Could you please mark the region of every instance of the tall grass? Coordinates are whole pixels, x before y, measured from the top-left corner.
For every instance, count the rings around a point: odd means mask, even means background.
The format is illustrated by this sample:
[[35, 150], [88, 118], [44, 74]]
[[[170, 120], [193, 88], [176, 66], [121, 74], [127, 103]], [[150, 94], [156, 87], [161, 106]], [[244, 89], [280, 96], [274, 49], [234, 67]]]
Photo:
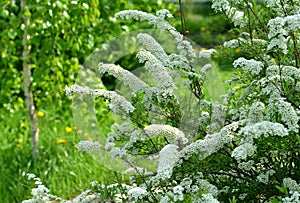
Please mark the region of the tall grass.
[[40, 177], [45, 185], [49, 188], [52, 194], [56, 194], [64, 198], [69, 199], [89, 188], [89, 183], [95, 180], [105, 183], [110, 183], [114, 182], [116, 178], [116, 174], [103, 167], [87, 153], [77, 151], [76, 145], [80, 140], [76, 133], [76, 129], [73, 125], [71, 110], [66, 111], [58, 115], [54, 109], [50, 109], [46, 107], [40, 111], [39, 123], [40, 131], [40, 157], [36, 162], [32, 162], [29, 129], [29, 123], [26, 117], [26, 112], [20, 111], [12, 113], [7, 111], [1, 111], [1, 121], [0, 130], [1, 134], [0, 145], [0, 198], [1, 202], [19, 202], [30, 197], [31, 188], [34, 186], [32, 182], [28, 181], [27, 178], [22, 176], [23, 173], [33, 173]]

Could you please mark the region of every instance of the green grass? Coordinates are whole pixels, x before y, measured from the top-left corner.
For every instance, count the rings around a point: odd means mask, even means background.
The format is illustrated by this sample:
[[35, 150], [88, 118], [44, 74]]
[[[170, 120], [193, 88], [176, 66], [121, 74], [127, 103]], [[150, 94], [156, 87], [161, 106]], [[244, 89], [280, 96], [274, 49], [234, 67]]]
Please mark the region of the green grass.
[[[71, 110], [67, 110], [60, 114], [56, 113], [54, 109], [45, 108], [40, 111], [44, 112], [44, 116], [39, 117], [40, 137], [40, 157], [34, 164], [31, 157], [31, 148], [29, 132], [29, 124], [25, 111], [12, 112], [1, 111], [1, 124], [0, 128], [1, 132], [0, 157], [0, 196], [1, 202], [21, 202], [22, 200], [30, 198], [31, 188], [35, 187], [32, 181], [28, 181], [26, 177], [22, 177], [22, 173], [33, 173], [40, 177], [45, 185], [49, 188], [51, 193], [69, 199], [77, 195], [89, 187], [89, 183], [95, 180], [105, 183], [112, 183], [116, 181], [116, 174], [103, 167], [87, 153], [77, 151], [76, 145], [80, 140], [73, 125]], [[72, 132], [67, 132], [66, 127], [72, 128]]]

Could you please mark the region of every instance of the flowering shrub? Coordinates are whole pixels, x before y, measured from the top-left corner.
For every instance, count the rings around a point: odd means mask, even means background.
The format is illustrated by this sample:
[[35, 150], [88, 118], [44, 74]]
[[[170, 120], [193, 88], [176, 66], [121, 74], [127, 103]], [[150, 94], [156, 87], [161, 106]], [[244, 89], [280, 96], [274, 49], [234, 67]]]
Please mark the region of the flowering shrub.
[[[113, 124], [111, 132], [107, 136], [105, 145], [91, 141], [84, 140], [78, 145], [78, 149], [96, 153], [101, 148], [109, 152], [113, 158], [125, 160], [129, 166], [126, 172], [132, 175], [128, 184], [104, 185], [93, 181], [90, 192], [108, 201], [139, 202], [233, 202], [237, 200], [244, 202], [300, 202], [300, 122], [300, 55], [299, 51], [300, 35], [300, 0], [289, 1], [275, 0], [262, 1], [259, 5], [256, 1], [236, 0], [231, 2], [224, 0], [213, 0], [212, 8], [218, 12], [223, 12], [235, 28], [236, 39], [224, 43], [224, 47], [231, 48], [241, 47], [248, 54], [235, 60], [233, 65], [237, 70], [232, 80], [227, 82], [231, 88], [224, 97], [224, 102], [218, 104], [208, 101], [203, 92], [204, 79], [211, 64], [205, 64], [199, 69], [195, 69], [195, 60], [205, 60], [215, 53], [215, 50], [195, 51], [190, 43], [168, 23], [167, 19], [173, 16], [166, 10], [160, 10], [154, 15], [139, 11], [122, 11], [116, 14], [117, 18], [129, 20], [146, 21], [158, 28], [169, 32], [177, 44], [178, 53], [167, 53], [154, 38], [144, 32], [136, 36], [144, 48], [138, 52], [137, 57], [156, 81], [155, 85], [150, 85], [117, 65], [100, 63], [98, 71], [112, 75], [120, 80], [131, 89], [132, 93], [128, 99], [116, 92], [79, 85], [74, 85], [65, 89], [69, 96], [87, 95], [94, 98], [103, 97], [110, 101], [109, 108], [126, 118], [126, 122]], [[180, 107], [180, 103], [175, 93], [177, 75], [172, 73], [180, 73], [180, 77], [184, 78], [199, 107], [196, 133], [191, 133], [183, 126], [182, 117], [184, 113]], [[137, 155], [150, 157], [157, 162], [157, 170], [151, 171], [152, 167], [145, 166], [137, 167], [133, 159]], [[217, 110], [218, 115], [211, 119]]]

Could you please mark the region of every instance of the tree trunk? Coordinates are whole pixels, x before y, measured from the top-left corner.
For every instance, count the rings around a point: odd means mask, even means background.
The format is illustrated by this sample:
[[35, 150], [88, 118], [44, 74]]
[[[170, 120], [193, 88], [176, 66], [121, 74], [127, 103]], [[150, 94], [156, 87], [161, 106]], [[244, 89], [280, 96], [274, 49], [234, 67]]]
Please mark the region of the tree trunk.
[[30, 56], [31, 45], [28, 45], [28, 40], [30, 39], [30, 35], [28, 33], [28, 27], [30, 23], [30, 19], [29, 18], [25, 13], [26, 9], [27, 11], [26, 0], [21, 0], [21, 9], [23, 16], [24, 21], [23, 22], [25, 26], [24, 31], [22, 43], [23, 49], [22, 55], [23, 61], [23, 67], [24, 89], [26, 109], [29, 115], [30, 123], [31, 140], [32, 148], [32, 154], [33, 160], [37, 160], [39, 153], [39, 132], [37, 116], [37, 111], [34, 102], [33, 98], [33, 94], [30, 88], [31, 86], [31, 81], [32, 73], [31, 75]]

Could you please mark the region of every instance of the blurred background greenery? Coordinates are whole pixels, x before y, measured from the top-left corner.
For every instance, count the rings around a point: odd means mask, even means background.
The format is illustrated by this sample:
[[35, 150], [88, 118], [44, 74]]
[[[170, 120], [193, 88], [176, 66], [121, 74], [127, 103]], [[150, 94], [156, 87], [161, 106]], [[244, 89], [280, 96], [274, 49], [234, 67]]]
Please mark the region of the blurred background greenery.
[[[77, 135], [76, 128], [73, 123], [71, 101], [64, 95], [64, 86], [73, 84], [80, 66], [94, 49], [107, 40], [126, 32], [149, 27], [143, 24], [116, 22], [113, 17], [116, 12], [126, 9], [132, 9], [141, 10], [153, 13], [162, 8], [169, 9], [174, 16], [171, 22], [177, 29], [181, 30], [179, 6], [177, 1], [151, 0], [117, 0], [113, 1], [105, 0], [51, 0], [47, 1], [27, 0], [28, 10], [24, 13], [20, 8], [20, 0], [1, 0], [0, 5], [0, 57], [0, 130], [1, 134], [0, 155], [0, 202], [17, 202], [29, 198], [33, 184], [21, 175], [28, 172], [34, 173], [43, 180], [44, 184], [49, 187], [52, 193], [70, 199], [89, 187], [89, 183], [94, 180], [106, 183], [111, 183], [121, 180], [126, 181], [126, 177], [108, 170], [103, 167], [84, 152], [78, 152], [76, 146], [80, 139]], [[231, 26], [222, 15], [214, 14], [210, 8], [211, 2], [184, 1], [186, 25], [189, 32], [187, 36], [203, 48], [216, 48], [226, 40], [232, 38], [228, 32]], [[23, 87], [22, 60], [23, 14], [32, 20], [28, 31], [30, 36], [29, 43], [31, 47], [30, 60], [32, 67], [32, 89], [37, 108], [40, 132], [40, 155], [37, 161], [33, 162], [31, 157], [30, 126], [28, 115], [25, 108]], [[242, 53], [238, 50], [229, 52], [221, 49], [219, 54], [215, 56], [214, 62], [220, 69], [221, 77], [225, 80], [229, 78], [232, 71], [231, 62]], [[109, 132], [113, 120], [105, 107], [100, 110], [99, 123], [105, 127], [105, 133]], [[126, 56], [119, 63], [131, 70], [136, 62], [134, 57]], [[109, 86], [114, 81], [108, 81], [106, 85]]]

